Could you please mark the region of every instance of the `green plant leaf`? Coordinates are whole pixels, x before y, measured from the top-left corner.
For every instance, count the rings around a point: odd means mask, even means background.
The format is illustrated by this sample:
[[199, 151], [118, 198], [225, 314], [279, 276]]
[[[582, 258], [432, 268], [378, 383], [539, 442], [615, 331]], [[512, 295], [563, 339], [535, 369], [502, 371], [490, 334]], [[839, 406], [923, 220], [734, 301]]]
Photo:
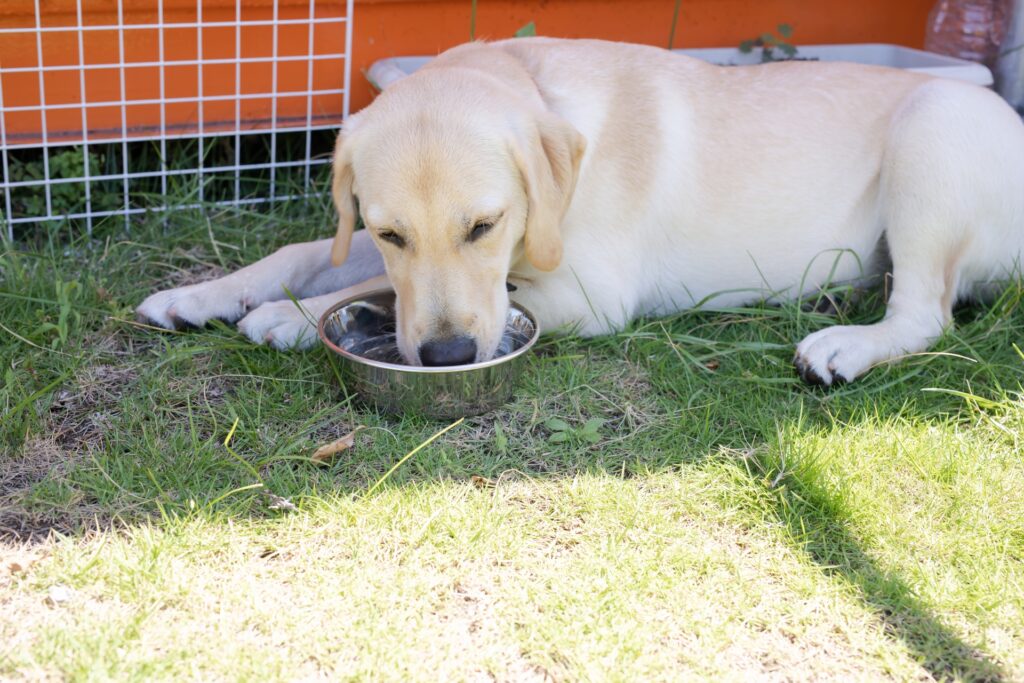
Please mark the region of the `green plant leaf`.
[[605, 422], [605, 420], [595, 417], [587, 420], [583, 426], [581, 431], [584, 433], [596, 433]]
[[495, 445], [498, 451], [503, 455], [507, 453], [508, 438], [504, 433], [504, 431], [499, 423], [495, 422], [494, 429], [495, 427]]
[[785, 38], [791, 37], [793, 32], [793, 28], [789, 23], [778, 24], [777, 28], [779, 35]]
[[582, 433], [581, 436], [582, 439], [592, 444], [595, 444], [601, 441], [602, 437], [599, 433], [593, 432], [591, 433]]
[[553, 433], [548, 437], [548, 441], [552, 443], [559, 443], [568, 441], [570, 434], [566, 431], [558, 431]]
[[545, 420], [544, 425], [550, 430], [558, 432], [563, 432], [570, 431], [571, 427], [565, 420], [555, 417]]
[[532, 37], [536, 36], [536, 27], [534, 22], [530, 20], [530, 22], [521, 27], [515, 32], [514, 37], [518, 38], [523, 37]]
[[741, 53], [748, 53], [752, 52], [754, 45], [754, 40], [743, 40], [739, 45], [739, 49]]

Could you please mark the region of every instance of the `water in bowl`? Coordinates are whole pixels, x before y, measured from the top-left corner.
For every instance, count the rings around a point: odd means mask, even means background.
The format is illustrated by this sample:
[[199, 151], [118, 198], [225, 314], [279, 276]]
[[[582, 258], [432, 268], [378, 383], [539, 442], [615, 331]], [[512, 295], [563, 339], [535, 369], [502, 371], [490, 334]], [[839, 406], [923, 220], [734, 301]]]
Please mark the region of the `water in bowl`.
[[[399, 365], [407, 365], [398, 348], [392, 310], [383, 307], [354, 305], [344, 312], [354, 320], [358, 320], [358, 324], [346, 326], [349, 331], [341, 335], [336, 342], [341, 348], [351, 353], [373, 361]], [[528, 318], [514, 309], [509, 312], [504, 333], [494, 357], [502, 357], [519, 349], [529, 342], [533, 334], [533, 327]]]
[[377, 336], [369, 337], [357, 343], [342, 347], [354, 354], [371, 360], [393, 364], [406, 364], [399, 351], [394, 333]]

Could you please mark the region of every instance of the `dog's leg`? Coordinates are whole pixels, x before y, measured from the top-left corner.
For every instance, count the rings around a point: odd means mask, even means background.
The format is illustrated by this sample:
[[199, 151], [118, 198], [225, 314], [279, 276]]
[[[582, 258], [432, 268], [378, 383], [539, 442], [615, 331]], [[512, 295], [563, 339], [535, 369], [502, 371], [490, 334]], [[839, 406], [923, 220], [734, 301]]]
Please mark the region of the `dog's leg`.
[[[956, 255], [947, 250], [934, 250], [938, 253], [911, 255], [894, 262], [894, 286], [883, 321], [872, 325], [833, 326], [811, 334], [798, 345], [794, 362], [804, 381], [828, 386], [838, 382], [851, 381], [878, 363], [895, 360], [907, 354], [923, 351], [941, 334], [951, 317], [951, 301], [957, 287], [958, 268], [955, 262]], [[946, 267], [941, 263], [944, 256], [946, 260]]]
[[883, 320], [873, 325], [832, 326], [809, 335], [796, 347], [795, 366], [807, 382], [829, 385], [853, 380], [875, 365], [927, 349], [949, 323], [962, 269], [964, 255], [970, 241], [968, 224], [960, 218], [964, 213], [932, 196], [932, 192], [921, 192], [918, 197], [902, 194], [901, 204], [890, 211], [886, 236], [892, 261], [893, 284]]
[[1022, 165], [1020, 155], [1024, 150], [1019, 119], [993, 93], [939, 78], [920, 87], [909, 98], [892, 122], [880, 180], [882, 213], [893, 266], [893, 287], [883, 321], [866, 326], [836, 326], [813, 333], [797, 346], [795, 364], [805, 380], [826, 385], [855, 379], [874, 365], [926, 350], [950, 322], [952, 307], [959, 293], [972, 288], [973, 281], [961, 284], [962, 277], [969, 280], [1005, 277], [1020, 254]]
[[185, 326], [201, 326], [213, 318], [234, 323], [252, 310], [268, 302], [288, 300], [288, 293], [303, 299], [346, 288], [383, 274], [384, 266], [379, 252], [365, 230], [354, 234], [348, 259], [341, 267], [332, 267], [330, 263], [331, 239], [289, 245], [251, 265], [216, 280], [158, 292], [148, 297], [136, 310], [139, 318], [169, 329]]
[[297, 302], [288, 299], [263, 303], [238, 322], [238, 329], [255, 343], [264, 343], [279, 349], [307, 348], [316, 341], [316, 325], [318, 320], [329, 307], [340, 300], [377, 289], [388, 287], [390, 283], [386, 275], [380, 275], [347, 288], [327, 294], [303, 299]]

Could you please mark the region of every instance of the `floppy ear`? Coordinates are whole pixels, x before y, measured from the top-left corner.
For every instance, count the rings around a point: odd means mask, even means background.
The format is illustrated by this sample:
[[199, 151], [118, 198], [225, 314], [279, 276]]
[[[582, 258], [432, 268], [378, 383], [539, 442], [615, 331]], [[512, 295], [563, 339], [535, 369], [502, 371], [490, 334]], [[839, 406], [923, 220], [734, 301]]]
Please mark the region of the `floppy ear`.
[[358, 213], [352, 187], [353, 183], [353, 177], [350, 154], [346, 153], [344, 131], [338, 136], [335, 148], [333, 163], [332, 193], [338, 216], [338, 225], [331, 251], [331, 262], [333, 266], [340, 266], [347, 258], [353, 232], [355, 228]]
[[513, 154], [523, 178], [528, 200], [528, 211], [525, 234], [525, 252], [530, 263], [539, 270], [551, 271], [559, 265], [562, 255], [560, 224], [569, 206], [577, 179], [580, 163], [586, 147], [586, 140], [572, 125], [553, 114], [545, 113], [537, 117], [533, 128], [513, 144]]

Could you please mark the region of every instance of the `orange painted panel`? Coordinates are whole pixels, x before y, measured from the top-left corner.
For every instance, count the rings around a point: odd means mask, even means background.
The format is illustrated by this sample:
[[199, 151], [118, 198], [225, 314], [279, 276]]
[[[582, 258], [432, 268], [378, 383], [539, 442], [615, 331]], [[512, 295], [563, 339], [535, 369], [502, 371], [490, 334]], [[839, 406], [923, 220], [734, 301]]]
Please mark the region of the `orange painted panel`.
[[[46, 129], [50, 139], [81, 140], [83, 83], [90, 136], [116, 136], [124, 120], [132, 133], [145, 137], [160, 129], [160, 69], [150, 65], [159, 59], [159, 31], [139, 26], [157, 23], [157, 0], [123, 0], [125, 74], [121, 84], [118, 31], [88, 30], [83, 39], [84, 63], [94, 65], [81, 80], [75, 68], [46, 72], [42, 94], [36, 72], [4, 73], [2, 85], [5, 106], [26, 108], [6, 115], [9, 142], [31, 142], [39, 139], [41, 93], [47, 104], [66, 107], [46, 112]], [[187, 64], [200, 58], [232, 60], [235, 56], [235, 28], [204, 28], [201, 47], [196, 28], [168, 27], [164, 31], [164, 96], [172, 100], [162, 108], [167, 131], [180, 134], [196, 133], [201, 113], [204, 130], [232, 130], [237, 125], [234, 99], [198, 103], [201, 85], [203, 97], [232, 98], [236, 90], [244, 95], [238, 106], [239, 128], [262, 129], [276, 116], [280, 126], [305, 125], [306, 95], [309, 67], [307, 26], [282, 26], [278, 32], [278, 54], [293, 60], [273, 66], [268, 61], [244, 63], [236, 70], [234, 64]], [[925, 21], [933, 0], [816, 0], [683, 0], [674, 47], [731, 46], [785, 22], [793, 25], [795, 43], [888, 42], [917, 47], [923, 45]], [[668, 46], [674, 0], [478, 0], [477, 38], [502, 39], [532, 20], [542, 36], [589, 37]], [[356, 0], [353, 41], [352, 111], [369, 104], [373, 92], [361, 74], [378, 58], [436, 53], [470, 39], [470, 0]], [[38, 47], [32, 33], [6, 34], [0, 38], [0, 63], [5, 69], [37, 67], [39, 46], [45, 67], [74, 67], [80, 63], [76, 31], [45, 33]], [[267, 26], [245, 26], [240, 33], [242, 58], [271, 58], [274, 32]], [[337, 89], [343, 86], [344, 59], [314, 59], [312, 83], [315, 89]], [[34, 27], [34, 0], [0, 1], [0, 27]], [[318, 24], [312, 33], [316, 55], [344, 52], [344, 25]], [[42, 26], [76, 26], [76, 0], [46, 0]], [[84, 26], [117, 24], [117, 0], [84, 0]], [[197, 21], [196, 0], [164, 0], [164, 24]], [[312, 96], [316, 122], [337, 122], [343, 101], [340, 93]], [[201, 0], [203, 21], [234, 21], [236, 10], [234, 0]], [[242, 0], [241, 20], [270, 20], [272, 0]], [[279, 0], [281, 19], [308, 18], [310, 0]], [[344, 16], [343, 0], [315, 0], [316, 17]], [[122, 86], [129, 105], [119, 106]], [[275, 80], [281, 97], [270, 97]]]
[[[923, 46], [926, 20], [933, 0], [683, 0], [673, 47], [714, 47], [738, 45], [740, 41], [773, 29], [782, 22], [793, 25], [795, 43], [886, 42], [915, 47]], [[675, 0], [478, 0], [476, 37], [494, 39], [510, 37], [521, 26], [534, 20], [539, 35], [576, 38], [586, 37], [667, 46]], [[357, 0], [354, 28], [353, 65], [361, 71], [377, 60], [393, 56], [435, 54], [469, 39], [471, 0]], [[353, 78], [352, 111], [368, 104], [373, 94], [365, 79]]]
[[[179, 25], [198, 22], [197, 0], [163, 0], [163, 68], [159, 68], [161, 31], [152, 26], [160, 22], [157, 0], [123, 0], [121, 23], [116, 0], [83, 0], [81, 47], [77, 30], [43, 32], [37, 45], [33, 0], [0, 2], [0, 28], [26, 28], [26, 32], [0, 35], [0, 64], [4, 69], [2, 85], [5, 108], [16, 108], [5, 117], [8, 142], [34, 145], [40, 143], [44, 108], [47, 139], [76, 142], [82, 139], [83, 120], [90, 139], [116, 139], [125, 128], [130, 136], [149, 137], [165, 128], [169, 134], [267, 129], [275, 119], [278, 127], [305, 126], [310, 103], [313, 124], [333, 124], [341, 119], [343, 96], [307, 95], [311, 88], [340, 92], [344, 85], [345, 58], [332, 56], [345, 52], [345, 23], [338, 20], [317, 24], [313, 36], [318, 56], [310, 64], [309, 47], [311, 34], [308, 24], [281, 24], [277, 32], [278, 65], [272, 63], [274, 31], [270, 25], [246, 25], [237, 31], [240, 50], [236, 50], [236, 29], [232, 26], [204, 26], [201, 32], [194, 26]], [[42, 27], [78, 27], [78, 19], [75, 0], [52, 0], [43, 4]], [[201, 0], [202, 23], [234, 22], [236, 18], [235, 0]], [[245, 1], [239, 11], [241, 22], [273, 20], [272, 0]], [[309, 19], [310, 0], [279, 0], [278, 20], [303, 21]], [[344, 0], [315, 0], [314, 17], [320, 19], [345, 17]], [[44, 68], [42, 94], [38, 69], [40, 50]], [[123, 31], [96, 27], [113, 26], [123, 23]], [[246, 61], [235, 69], [236, 53]], [[79, 63], [89, 66], [80, 77]], [[161, 108], [161, 74], [165, 104]], [[235, 93], [243, 94], [236, 109]]]

